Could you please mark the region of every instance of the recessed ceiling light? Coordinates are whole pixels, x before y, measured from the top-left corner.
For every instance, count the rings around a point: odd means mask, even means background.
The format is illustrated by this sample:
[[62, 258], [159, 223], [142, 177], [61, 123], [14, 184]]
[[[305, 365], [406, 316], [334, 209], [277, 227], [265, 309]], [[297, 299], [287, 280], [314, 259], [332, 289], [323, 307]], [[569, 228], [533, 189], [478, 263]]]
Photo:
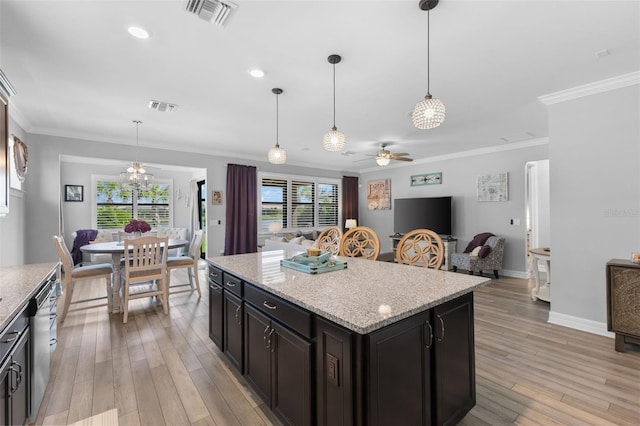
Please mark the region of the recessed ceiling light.
[[249, 71], [249, 73], [250, 75], [255, 78], [260, 78], [264, 77], [265, 74], [263, 70], [259, 69], [253, 69]]
[[129, 35], [130, 34], [135, 37], [141, 39], [145, 39], [149, 38], [149, 32], [142, 28], [134, 26], [132, 26], [128, 28]]

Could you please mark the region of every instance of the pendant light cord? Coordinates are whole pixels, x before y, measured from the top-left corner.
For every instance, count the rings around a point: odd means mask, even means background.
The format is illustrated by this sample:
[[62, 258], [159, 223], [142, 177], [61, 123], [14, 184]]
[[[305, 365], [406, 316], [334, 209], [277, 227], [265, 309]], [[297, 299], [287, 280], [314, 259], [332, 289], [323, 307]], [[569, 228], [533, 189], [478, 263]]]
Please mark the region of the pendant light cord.
[[333, 65], [333, 126], [334, 130], [336, 128], [335, 124], [336, 108], [336, 99], [335, 92], [336, 94], [335, 85], [335, 63], [331, 64]]
[[427, 94], [430, 95], [430, 22], [429, 18], [430, 14], [430, 9], [428, 9], [427, 12], [427, 86], [428, 84], [427, 90]]
[[278, 103], [279, 94], [276, 94], [276, 147], [279, 148], [279, 101]]
[[136, 123], [136, 155], [135, 160], [136, 158], [136, 163], [138, 162], [139, 146], [139, 124], [143, 123], [139, 120], [133, 120], [134, 123]]

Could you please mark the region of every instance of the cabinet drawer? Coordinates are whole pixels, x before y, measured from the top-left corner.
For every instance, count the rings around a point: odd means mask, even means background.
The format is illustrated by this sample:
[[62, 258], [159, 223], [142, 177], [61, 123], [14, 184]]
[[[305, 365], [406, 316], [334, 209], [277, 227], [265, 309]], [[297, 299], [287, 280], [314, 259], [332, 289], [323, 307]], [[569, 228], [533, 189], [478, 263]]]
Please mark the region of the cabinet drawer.
[[223, 286], [225, 289], [230, 291], [239, 297], [242, 297], [243, 292], [242, 287], [242, 280], [226, 272], [223, 272]]
[[267, 315], [279, 321], [296, 332], [309, 339], [311, 338], [311, 314], [280, 298], [248, 284], [245, 287], [245, 299]]
[[212, 265], [209, 265], [209, 281], [215, 282], [216, 283], [220, 285], [222, 284], [222, 277], [223, 275], [222, 270]]
[[0, 363], [24, 333], [27, 328], [29, 317], [25, 308], [2, 332], [0, 335]]

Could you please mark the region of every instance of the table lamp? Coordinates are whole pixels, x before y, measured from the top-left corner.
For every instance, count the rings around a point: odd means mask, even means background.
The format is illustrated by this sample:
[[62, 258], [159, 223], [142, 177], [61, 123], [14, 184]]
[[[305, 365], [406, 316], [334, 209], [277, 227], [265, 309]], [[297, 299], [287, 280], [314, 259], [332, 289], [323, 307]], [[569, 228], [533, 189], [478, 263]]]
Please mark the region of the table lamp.
[[268, 231], [274, 234], [283, 230], [281, 222], [273, 221], [275, 222], [270, 222], [268, 226]]
[[357, 220], [355, 219], [347, 219], [345, 223], [345, 228], [350, 229], [356, 227], [357, 227]]

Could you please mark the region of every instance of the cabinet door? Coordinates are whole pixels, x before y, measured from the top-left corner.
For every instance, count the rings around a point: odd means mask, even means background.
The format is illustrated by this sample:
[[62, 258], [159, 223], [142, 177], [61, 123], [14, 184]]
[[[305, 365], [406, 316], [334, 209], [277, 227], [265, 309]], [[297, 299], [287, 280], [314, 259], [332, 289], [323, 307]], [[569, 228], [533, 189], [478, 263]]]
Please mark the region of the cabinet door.
[[11, 400], [11, 412], [12, 424], [17, 424], [21, 425], [25, 423], [28, 417], [28, 407], [29, 387], [30, 377], [28, 367], [28, 351], [29, 331], [27, 328], [13, 352], [11, 367], [13, 370], [13, 378], [9, 381], [13, 391], [10, 398]]
[[299, 337], [277, 323], [272, 321], [272, 329], [275, 330], [271, 343], [272, 364], [273, 368], [272, 379], [272, 410], [277, 413], [290, 424], [301, 425], [311, 425], [311, 343]]
[[243, 344], [243, 323], [242, 300], [230, 292], [225, 289], [223, 298], [224, 300], [224, 329], [223, 333], [224, 339], [224, 352], [232, 363], [236, 366], [241, 374], [243, 371], [242, 366]]
[[430, 355], [433, 342], [432, 333], [428, 323], [429, 316], [427, 312], [386, 327], [371, 334], [368, 341], [368, 348], [370, 355], [370, 365], [368, 369], [370, 389], [369, 425], [429, 425], [431, 420]]
[[433, 308], [433, 323], [435, 339], [434, 350], [434, 363], [435, 385], [434, 391], [435, 407], [435, 425], [456, 424], [475, 404], [475, 365], [473, 315], [473, 292], [460, 297]]
[[269, 339], [273, 340], [273, 335], [269, 338], [270, 326], [270, 322], [269, 318], [248, 304], [244, 308], [245, 313], [244, 320], [244, 338], [245, 346], [244, 357], [245, 377], [251, 384], [262, 400], [271, 406], [270, 393], [271, 374], [270, 355], [270, 350], [268, 346]]
[[223, 351], [223, 295], [222, 297], [223, 291], [221, 286], [213, 282], [209, 281], [209, 307], [210, 311], [209, 324], [209, 335], [212, 341]]
[[0, 424], [5, 425], [11, 424], [10, 411], [10, 391], [9, 393], [11, 378], [11, 371], [9, 367], [11, 363], [11, 358], [9, 355], [1, 366], [0, 364]]

